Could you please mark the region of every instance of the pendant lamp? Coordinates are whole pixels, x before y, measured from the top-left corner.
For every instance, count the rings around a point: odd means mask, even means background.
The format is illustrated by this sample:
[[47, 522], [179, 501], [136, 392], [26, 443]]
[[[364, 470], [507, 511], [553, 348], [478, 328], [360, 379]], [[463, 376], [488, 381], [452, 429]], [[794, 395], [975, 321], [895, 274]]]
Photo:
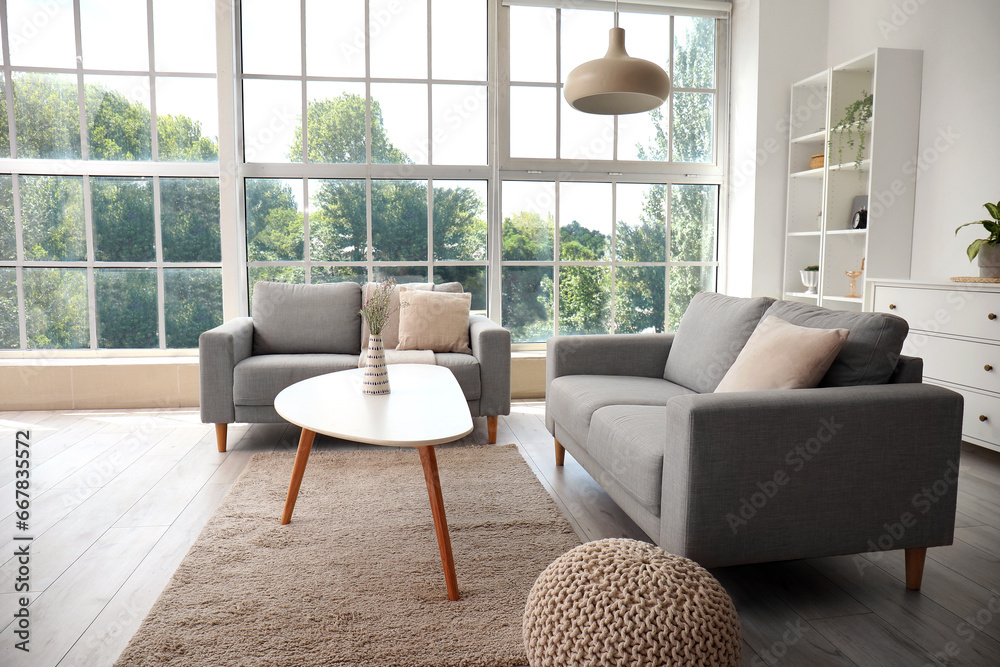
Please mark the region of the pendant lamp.
[[571, 107], [586, 113], [607, 115], [639, 113], [654, 109], [663, 104], [671, 91], [671, 82], [665, 71], [653, 62], [629, 56], [625, 49], [625, 30], [618, 27], [618, 0], [615, 2], [615, 26], [610, 30], [608, 51], [603, 58], [589, 61], [578, 66], [569, 73], [564, 88], [564, 95]]

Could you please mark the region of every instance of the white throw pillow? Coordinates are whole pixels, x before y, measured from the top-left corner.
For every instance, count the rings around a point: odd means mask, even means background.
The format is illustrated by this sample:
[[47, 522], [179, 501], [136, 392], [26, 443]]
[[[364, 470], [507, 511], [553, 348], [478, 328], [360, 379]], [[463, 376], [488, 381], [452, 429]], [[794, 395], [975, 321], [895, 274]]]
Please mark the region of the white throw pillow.
[[716, 389], [715, 393], [762, 390], [806, 388], [816, 387], [837, 356], [846, 341], [849, 331], [845, 329], [825, 329], [797, 326], [773, 316], [768, 316], [758, 325], [733, 364]]
[[430, 291], [409, 290], [406, 286], [400, 286], [400, 299], [410, 304], [399, 311], [399, 341], [396, 350], [431, 350], [435, 352], [455, 352], [471, 354], [468, 331], [471, 302], [471, 294]]

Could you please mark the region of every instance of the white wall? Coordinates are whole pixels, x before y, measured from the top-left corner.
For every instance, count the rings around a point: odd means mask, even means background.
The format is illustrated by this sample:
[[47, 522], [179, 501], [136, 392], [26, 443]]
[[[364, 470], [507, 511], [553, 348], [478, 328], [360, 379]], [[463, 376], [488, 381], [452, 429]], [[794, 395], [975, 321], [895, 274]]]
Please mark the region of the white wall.
[[956, 237], [953, 230], [961, 223], [988, 217], [982, 203], [1000, 201], [1000, 42], [995, 34], [1000, 21], [1000, 3], [995, 0], [837, 0], [829, 3], [828, 65], [835, 65], [878, 47], [923, 49], [923, 82], [920, 115], [919, 152], [923, 162], [916, 185], [911, 279], [947, 282], [950, 276], [977, 275], [978, 269], [967, 260], [963, 250], [983, 230], [971, 226]]

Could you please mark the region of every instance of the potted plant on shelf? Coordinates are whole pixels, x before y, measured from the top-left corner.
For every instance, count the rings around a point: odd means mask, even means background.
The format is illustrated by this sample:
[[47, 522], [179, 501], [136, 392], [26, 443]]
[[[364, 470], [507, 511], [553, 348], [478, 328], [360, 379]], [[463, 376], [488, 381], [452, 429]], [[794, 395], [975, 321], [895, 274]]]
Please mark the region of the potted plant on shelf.
[[832, 127], [830, 131], [830, 138], [828, 142], [830, 154], [834, 153], [833, 136], [837, 135], [837, 164], [843, 164], [843, 146], [845, 142], [849, 148], [856, 149], [855, 162], [855, 168], [859, 170], [864, 156], [866, 141], [865, 125], [872, 119], [873, 94], [862, 91], [861, 98], [853, 102], [845, 108], [845, 114], [841, 121]]
[[800, 278], [806, 289], [805, 293], [810, 294], [816, 294], [819, 280], [819, 269], [818, 265], [810, 265], [801, 270], [800, 271]]
[[961, 228], [971, 225], [982, 225], [988, 233], [987, 238], [976, 239], [967, 247], [967, 254], [970, 262], [978, 257], [979, 275], [984, 278], [1000, 278], [1000, 201], [995, 204], [988, 201], [984, 206], [993, 220], [987, 219], [965, 223], [956, 228], [956, 235]]

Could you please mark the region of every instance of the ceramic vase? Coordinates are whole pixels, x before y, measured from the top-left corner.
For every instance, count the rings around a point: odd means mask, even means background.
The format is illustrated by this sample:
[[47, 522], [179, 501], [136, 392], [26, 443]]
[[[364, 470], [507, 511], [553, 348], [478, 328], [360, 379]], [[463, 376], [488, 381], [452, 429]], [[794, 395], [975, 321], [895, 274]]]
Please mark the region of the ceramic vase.
[[385, 395], [390, 393], [390, 387], [385, 358], [385, 354], [381, 335], [371, 334], [369, 338], [365, 368], [363, 376], [363, 394], [368, 395]]
[[981, 278], [1000, 278], [1000, 245], [995, 246], [984, 243], [979, 247], [979, 251], [977, 257], [978, 260], [979, 274]]
[[819, 271], [810, 271], [800, 270], [800, 279], [806, 289], [805, 294], [816, 294], [819, 280]]

